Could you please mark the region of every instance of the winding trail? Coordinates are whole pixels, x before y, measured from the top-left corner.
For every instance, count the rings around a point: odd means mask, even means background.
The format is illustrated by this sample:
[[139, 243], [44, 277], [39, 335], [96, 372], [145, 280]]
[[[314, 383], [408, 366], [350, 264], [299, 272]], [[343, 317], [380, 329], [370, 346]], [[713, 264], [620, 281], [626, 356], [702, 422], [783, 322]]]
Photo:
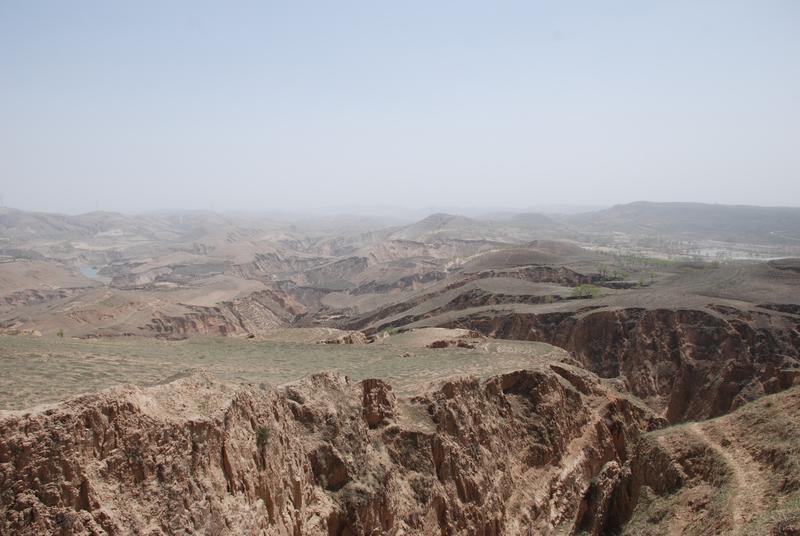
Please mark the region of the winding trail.
[[706, 433], [701, 423], [692, 423], [688, 428], [690, 432], [722, 458], [731, 471], [733, 488], [730, 503], [732, 519], [732, 534], [742, 534], [746, 524], [762, 511], [764, 507], [764, 500], [768, 487], [759, 465], [744, 448], [738, 446], [733, 442], [724, 446]]

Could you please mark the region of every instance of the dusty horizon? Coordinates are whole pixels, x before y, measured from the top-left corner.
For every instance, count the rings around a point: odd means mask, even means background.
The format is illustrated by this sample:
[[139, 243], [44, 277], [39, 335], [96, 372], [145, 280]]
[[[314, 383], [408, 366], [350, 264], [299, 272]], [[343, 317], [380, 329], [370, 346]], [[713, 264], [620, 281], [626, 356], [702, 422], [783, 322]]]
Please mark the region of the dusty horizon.
[[103, 210], [129, 213], [160, 208], [246, 210], [333, 206], [537, 206], [557, 204], [603, 206], [640, 200], [783, 206], [800, 204], [800, 163], [795, 140], [800, 139], [800, 43], [798, 3], [775, 1], [759, 3], [693, 3], [556, 6], [514, 3], [490, 7], [466, 2], [455, 8], [418, 2], [395, 7], [353, 3], [313, 8], [246, 3], [235, 8], [184, 2], [108, 6], [102, 3], [6, 2], [0, 7], [0, 145], [0, 193], [6, 205], [29, 210], [74, 213]]
[[656, 205], [696, 205], [712, 207], [749, 207], [763, 209], [800, 209], [800, 205], [778, 205], [738, 204], [686, 201], [665, 201], [635, 200], [630, 202], [604, 205], [581, 205], [559, 204], [536, 206], [419, 206], [382, 205], [374, 206], [361, 205], [347, 206], [308, 206], [293, 208], [286, 207], [241, 209], [210, 206], [206, 207], [161, 207], [138, 210], [108, 210], [101, 207], [84, 211], [53, 211], [0, 204], [0, 210], [11, 210], [24, 212], [70, 216], [80, 216], [95, 213], [111, 213], [129, 216], [146, 216], [152, 214], [187, 213], [210, 213], [229, 216], [254, 217], [271, 217], [277, 220], [285, 220], [346, 217], [391, 220], [407, 223], [437, 214], [444, 214], [481, 219], [502, 219], [519, 214], [539, 214], [557, 216], [564, 216], [596, 212], [619, 206], [643, 204]]

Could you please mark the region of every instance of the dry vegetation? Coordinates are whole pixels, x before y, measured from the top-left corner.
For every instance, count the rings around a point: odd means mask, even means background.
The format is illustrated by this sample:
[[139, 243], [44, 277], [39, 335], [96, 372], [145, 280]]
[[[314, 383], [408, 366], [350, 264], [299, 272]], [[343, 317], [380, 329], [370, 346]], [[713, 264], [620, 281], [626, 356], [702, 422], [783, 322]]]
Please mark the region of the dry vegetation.
[[458, 374], [472, 374], [480, 377], [529, 367], [536, 363], [568, 357], [566, 352], [542, 343], [511, 342], [500, 346], [483, 343], [472, 349], [455, 346], [443, 349], [429, 349], [419, 341], [446, 340], [452, 338], [447, 329], [429, 336], [424, 333], [399, 335], [370, 345], [330, 345], [304, 341], [289, 342], [287, 332], [276, 333], [276, 340], [263, 340], [198, 337], [180, 341], [164, 341], [150, 338], [132, 337], [109, 339], [60, 339], [56, 337], [34, 337], [0, 336], [0, 409], [24, 409], [37, 404], [58, 402], [64, 398], [121, 384], [145, 386], [163, 383], [202, 370], [226, 382], [279, 385], [322, 371], [338, 371], [357, 381], [366, 378], [382, 378], [390, 382], [399, 393], [408, 393], [424, 384]]
[[[293, 222], [192, 213], [137, 216], [97, 213], [73, 217], [5, 211], [0, 216], [0, 498], [1, 533], [126, 534], [126, 527], [163, 533], [372, 534], [715, 534], [800, 534], [800, 262], [794, 259], [755, 263], [754, 258], [800, 254], [789, 226], [800, 212], [780, 209], [782, 233], [770, 231], [771, 209], [633, 205], [569, 217], [523, 214], [499, 221], [437, 214], [413, 224], [387, 227], [353, 220]], [[169, 502], [192, 496], [188, 505]]]
[[648, 486], [644, 487], [633, 515], [623, 533], [633, 535], [681, 534], [694, 535], [721, 533], [764, 535], [791, 535], [800, 532], [800, 401], [800, 389], [795, 388], [754, 402], [726, 416], [704, 422], [675, 426], [643, 436], [642, 442], [652, 446], [640, 447], [640, 451], [658, 450], [668, 470], [678, 474], [678, 483], [659, 490]]

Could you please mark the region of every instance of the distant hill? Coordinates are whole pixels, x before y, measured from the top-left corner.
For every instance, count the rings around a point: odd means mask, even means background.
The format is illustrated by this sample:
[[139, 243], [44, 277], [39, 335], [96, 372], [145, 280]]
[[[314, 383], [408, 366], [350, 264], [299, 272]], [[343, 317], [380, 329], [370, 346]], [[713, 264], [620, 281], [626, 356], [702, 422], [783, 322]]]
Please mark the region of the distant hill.
[[316, 235], [336, 235], [339, 242], [346, 236], [352, 250], [376, 240], [404, 240], [427, 243], [451, 240], [476, 240], [520, 244], [539, 239], [566, 239], [578, 241], [622, 232], [632, 237], [653, 237], [677, 240], [715, 240], [741, 243], [800, 246], [800, 208], [743, 206], [690, 203], [635, 202], [586, 213], [557, 215], [528, 212], [505, 216], [499, 219], [473, 218], [455, 214], [435, 213], [408, 225], [386, 226], [396, 223], [386, 219], [342, 216], [301, 219], [293, 223], [243, 216], [226, 215], [203, 211], [152, 212], [145, 214], [131, 215], [108, 212], [94, 212], [78, 215], [67, 215], [24, 211], [0, 207], [0, 237], [8, 244], [39, 240], [73, 240], [102, 237], [109, 234], [135, 239], [192, 241], [213, 235], [223, 241], [232, 241], [264, 231], [312, 232]]
[[629, 204], [617, 205], [604, 210], [565, 217], [564, 221], [584, 232], [622, 232], [633, 235], [653, 235], [699, 239], [700, 238], [736, 242], [750, 241], [772, 243], [784, 242], [791, 243], [800, 242], [800, 208], [786, 207], [767, 207], [724, 205], [693, 203], [669, 203], [635, 202]]
[[493, 222], [487, 222], [473, 219], [462, 216], [442, 213], [435, 213], [415, 223], [400, 228], [390, 235], [392, 239], [398, 239], [422, 242], [428, 242], [439, 239], [486, 240], [502, 240], [506, 238]]
[[440, 213], [431, 215], [413, 224], [401, 227], [391, 237], [424, 242], [439, 239], [482, 239], [518, 243], [540, 238], [574, 238], [621, 233], [636, 237], [655, 237], [679, 240], [713, 240], [742, 243], [777, 244], [800, 245], [800, 208], [743, 206], [694, 203], [670, 203], [634, 202], [592, 212], [568, 215], [547, 215], [539, 213], [522, 213], [498, 220], [473, 219], [462, 216]]
[[29, 212], [3, 207], [0, 211], [0, 234], [6, 238], [52, 238], [71, 237], [76, 238], [91, 235], [104, 230], [110, 230], [111, 226], [106, 227], [102, 223], [103, 215], [96, 213], [80, 216], [72, 216], [57, 214], [33, 212]]
[[554, 219], [542, 213], [520, 213], [522, 214], [517, 214], [507, 220], [507, 224], [516, 226], [540, 228], [551, 229], [562, 227], [562, 225]]
[[[193, 211], [155, 212], [131, 215], [113, 212], [97, 211], [75, 215], [23, 211], [11, 208], [0, 208], [0, 237], [15, 241], [36, 240], [75, 240], [101, 236], [109, 233], [117, 235], [134, 236], [160, 240], [184, 237], [189, 233], [235, 230], [243, 224], [217, 213], [205, 211]], [[259, 227], [264, 228], [269, 227], [259, 221]]]

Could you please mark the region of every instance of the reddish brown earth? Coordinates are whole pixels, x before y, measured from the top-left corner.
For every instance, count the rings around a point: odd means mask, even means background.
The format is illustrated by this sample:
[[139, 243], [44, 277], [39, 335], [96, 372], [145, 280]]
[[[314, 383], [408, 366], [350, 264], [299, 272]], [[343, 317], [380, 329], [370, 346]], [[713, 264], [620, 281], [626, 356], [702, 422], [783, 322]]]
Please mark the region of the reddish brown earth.
[[666, 534], [684, 534], [688, 536], [715, 534], [789, 536], [800, 534], [800, 419], [800, 388], [795, 387], [782, 393], [765, 397], [721, 418], [647, 433], [640, 436], [627, 463], [616, 473], [601, 481], [607, 506], [604, 517], [596, 523], [599, 533], [650, 536]]
[[[232, 301], [224, 301], [212, 306], [189, 306], [191, 312], [178, 316], [171, 316], [158, 313], [144, 328], [160, 337], [171, 338], [182, 338], [192, 334], [213, 335], [237, 335], [258, 333], [284, 325], [297, 315], [305, 312], [305, 308], [284, 292], [271, 290], [262, 290]], [[282, 311], [283, 315], [277, 314], [273, 311]]]
[[[686, 258], [703, 249], [765, 257], [797, 256], [796, 211], [774, 231], [761, 220], [777, 212], [694, 206], [691, 217], [727, 213], [724, 235], [686, 220], [686, 208], [635, 204], [588, 216], [555, 220], [527, 217], [493, 222], [439, 214], [403, 227], [328, 229], [329, 222], [294, 224], [196, 214], [131, 217], [102, 213], [71, 217], [0, 210], [0, 333], [47, 335], [56, 340], [136, 334], [176, 340], [202, 334], [262, 338], [275, 328], [310, 327], [322, 330], [313, 341], [346, 345], [378, 341], [412, 327], [471, 328], [486, 338], [431, 336], [418, 345], [437, 354], [492, 347], [497, 358], [516, 352], [512, 339], [543, 341], [567, 349], [573, 358], [483, 380], [459, 378], [399, 396], [380, 378], [354, 383], [327, 373], [281, 388], [230, 387], [202, 375], [147, 389], [119, 388], [0, 418], [0, 534], [382, 534], [491, 535], [556, 534], [800, 534], [799, 390], [800, 373], [800, 261], [714, 262]], [[583, 250], [573, 242], [609, 249], [605, 252]], [[54, 369], [44, 367], [42, 377], [58, 382]], [[567, 239], [571, 242], [529, 241], [544, 236]], [[720, 244], [743, 236], [756, 242]]]
[[397, 399], [381, 380], [368, 380], [355, 384], [336, 374], [318, 375], [283, 389], [230, 388], [201, 375], [149, 389], [121, 388], [75, 399], [49, 409], [7, 417], [0, 422], [0, 508], [3, 534], [343, 534], [547, 534], [572, 530], [577, 524], [593, 526], [584, 498], [594, 478], [625, 464], [640, 433], [661, 423], [646, 409], [603, 387], [594, 376], [565, 365], [497, 376], [482, 382], [468, 378], [456, 379], [410, 399]]
[[639, 308], [590, 310], [584, 313], [564, 312], [544, 314], [474, 314], [452, 323], [450, 327], [467, 327], [491, 337], [543, 341], [569, 350], [582, 365], [604, 378], [621, 378], [631, 393], [647, 402], [671, 422], [712, 417], [724, 414], [757, 397], [783, 390], [800, 383], [800, 317], [766, 310], [745, 310], [711, 305], [706, 309], [647, 309]]

